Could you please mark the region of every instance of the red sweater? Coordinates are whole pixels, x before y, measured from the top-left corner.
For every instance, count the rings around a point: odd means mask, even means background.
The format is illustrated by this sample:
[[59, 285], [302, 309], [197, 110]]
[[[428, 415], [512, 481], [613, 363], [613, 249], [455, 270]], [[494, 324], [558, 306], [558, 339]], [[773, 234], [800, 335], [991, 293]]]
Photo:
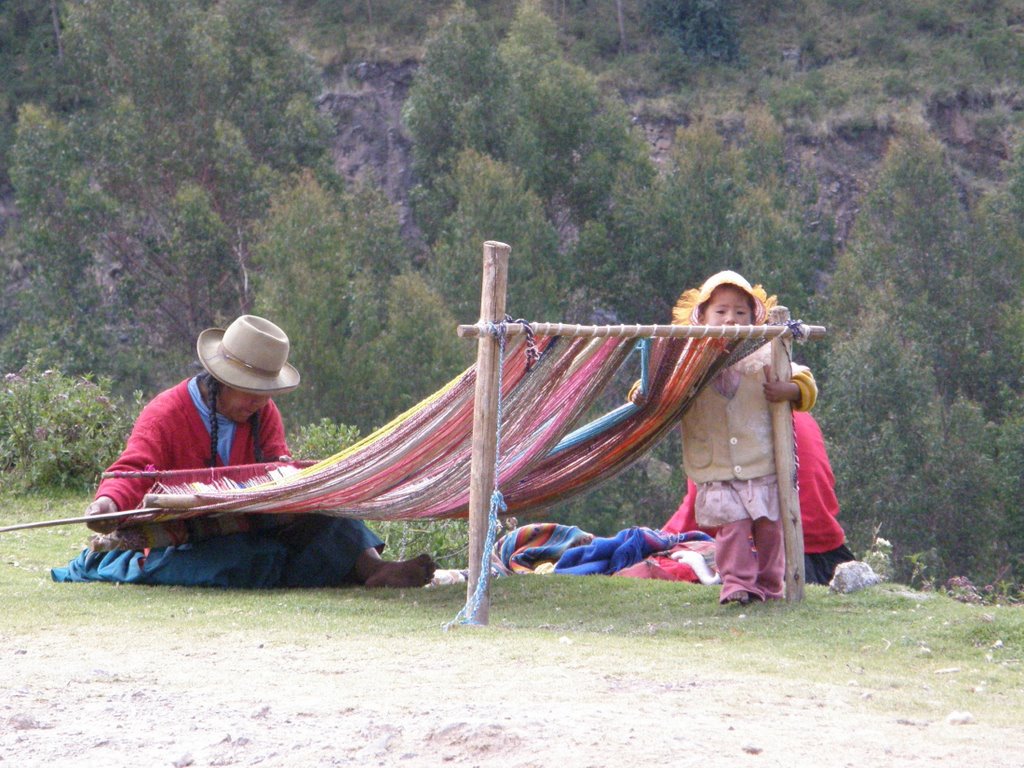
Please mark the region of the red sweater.
[[[835, 480], [829, 461], [820, 428], [810, 412], [794, 411], [794, 433], [797, 450], [799, 498], [805, 552], [810, 555], [830, 551], [845, 543], [845, 533], [836, 518], [839, 512], [839, 504], [834, 490]], [[667, 532], [674, 533], [701, 529], [696, 525], [694, 509], [696, 489], [693, 481], [688, 481], [688, 491], [680, 506], [662, 529]]]
[[[135, 424], [124, 451], [107, 471], [173, 470], [207, 467], [211, 451], [210, 434], [189, 393], [188, 379], [159, 394], [144, 407]], [[290, 454], [280, 413], [272, 400], [260, 412], [260, 441], [264, 457], [271, 461]], [[137, 508], [154, 481], [146, 478], [107, 478], [100, 483], [95, 496], [110, 496], [121, 510]], [[236, 424], [228, 465], [249, 464], [256, 462], [249, 423]]]

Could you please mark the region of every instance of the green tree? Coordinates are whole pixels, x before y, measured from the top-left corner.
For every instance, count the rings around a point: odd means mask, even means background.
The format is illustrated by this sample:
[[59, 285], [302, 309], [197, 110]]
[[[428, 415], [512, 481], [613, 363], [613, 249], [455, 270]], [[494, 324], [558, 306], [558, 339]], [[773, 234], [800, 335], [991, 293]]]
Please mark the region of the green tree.
[[104, 240], [111, 200], [94, 187], [83, 168], [74, 130], [47, 109], [28, 105], [20, 109], [17, 140], [12, 150], [11, 176], [21, 217], [12, 254], [15, 270], [25, 275], [29, 286], [17, 294], [4, 292], [5, 307], [2, 363], [7, 370], [17, 369], [29, 359], [34, 350], [46, 348], [45, 363], [74, 371], [101, 370], [100, 350], [94, 345], [102, 336], [101, 284], [93, 277], [93, 250]]
[[1024, 577], [1024, 406], [1018, 397], [1007, 410], [1009, 415], [998, 425], [995, 446], [996, 457], [993, 478], [998, 484], [998, 508], [1002, 513], [998, 531], [992, 542], [994, 550], [992, 561], [997, 579], [1007, 581], [1014, 580], [1019, 584]]
[[[932, 492], [923, 480], [929, 463], [930, 441], [935, 437], [933, 416], [936, 397], [936, 385], [929, 360], [911, 337], [881, 309], [870, 305], [859, 315], [856, 326], [833, 343], [829, 360], [827, 397], [821, 406], [822, 429], [830, 437], [830, 453], [837, 480], [837, 493], [842, 506], [843, 524], [854, 551], [864, 552], [871, 543], [875, 532], [892, 542], [897, 559], [929, 549], [933, 538], [928, 516]], [[905, 559], [902, 574], [907, 574]]]
[[523, 171], [528, 187], [544, 201], [550, 218], [554, 223], [578, 226], [601, 215], [608, 204], [612, 189], [620, 173], [642, 169], [653, 176], [647, 148], [641, 137], [632, 131], [628, 114], [620, 100], [603, 96], [593, 75], [566, 60], [559, 45], [555, 25], [532, 0], [522, 0], [506, 39], [500, 44], [500, 56], [510, 76], [510, 104], [514, 118], [509, 131], [509, 146], [504, 160]]
[[435, 392], [475, 361], [476, 342], [457, 337], [455, 329], [461, 320], [455, 317], [449, 305], [418, 273], [409, 272], [393, 278], [386, 295], [387, 315], [385, 329], [371, 345], [372, 358], [376, 363], [369, 378], [363, 382], [358, 397], [367, 420], [374, 426], [380, 426]]
[[416, 196], [419, 224], [432, 240], [442, 221], [454, 204], [444, 189], [445, 180], [452, 171], [459, 153], [467, 148], [496, 157], [503, 157], [512, 118], [512, 108], [508, 100], [508, 71], [498, 57], [496, 43], [473, 11], [462, 9], [448, 18], [445, 24], [428, 40], [424, 57], [403, 107], [403, 118], [413, 138], [412, 161], [420, 183]]
[[522, 174], [514, 168], [473, 151], [465, 151], [459, 158], [449, 182], [456, 208], [446, 220], [429, 267], [430, 283], [446, 300], [453, 315], [463, 322], [475, 322], [479, 316], [482, 245], [486, 240], [499, 240], [512, 246], [509, 270], [507, 308], [513, 315], [531, 320], [552, 318], [558, 307], [559, 286], [557, 282], [560, 265], [555, 232], [545, 218], [540, 200], [526, 188]]
[[578, 262], [588, 257], [590, 280], [597, 304], [615, 308], [620, 317], [629, 322], [668, 322], [672, 305], [683, 290], [699, 284], [710, 274], [726, 268], [738, 270], [754, 283], [762, 283], [798, 315], [808, 311], [815, 277], [829, 257], [828, 243], [804, 223], [806, 204], [797, 186], [790, 181], [781, 148], [781, 130], [767, 114], [754, 112], [748, 120], [743, 141], [728, 145], [710, 124], [698, 123], [678, 131], [675, 150], [662, 174], [650, 184], [634, 179], [616, 185], [614, 202], [604, 220], [589, 223], [580, 236]]
[[1000, 432], [998, 426], [986, 419], [980, 406], [960, 395], [949, 407], [938, 410], [938, 434], [929, 446], [930, 459], [923, 485], [931, 494], [927, 520], [943, 572], [938, 574], [943, 581], [950, 576], [966, 575], [990, 584], [1008, 562], [1000, 537], [1004, 530], [1004, 509], [999, 505], [1002, 481], [997, 473], [998, 455], [995, 449]]
[[1008, 170], [1008, 182], [1006, 186], [985, 196], [974, 211], [976, 222], [971, 239], [971, 263], [984, 291], [978, 300], [984, 302], [979, 326], [974, 329], [984, 349], [974, 389], [991, 419], [1013, 418], [1018, 405], [1015, 394], [1024, 390], [1024, 305], [1021, 300], [1024, 289], [1024, 152], [1019, 146], [1014, 152]]
[[947, 405], [940, 395], [930, 361], [897, 323], [882, 313], [863, 312], [857, 328], [837, 343], [830, 359], [828, 397], [822, 407], [823, 427], [829, 437], [844, 525], [854, 551], [866, 552], [875, 534], [892, 541], [898, 579], [907, 580], [921, 564], [928, 564], [923, 579], [941, 582], [956, 574], [992, 579], [1007, 559], [997, 543], [1004, 523], [999, 501], [1002, 479], [996, 475], [998, 428], [985, 419], [979, 407], [962, 397]]
[[974, 241], [974, 260], [987, 278], [990, 289], [988, 322], [978, 332], [992, 336], [981, 383], [987, 415], [996, 420], [995, 468], [987, 479], [998, 486], [998, 500], [995, 505], [1002, 515], [999, 530], [993, 541], [996, 550], [992, 557], [997, 579], [1020, 581], [1024, 576], [1024, 399], [1020, 396], [1024, 386], [1024, 308], [1020, 299], [1024, 282], [1024, 151], [1017, 146], [1009, 164], [1007, 186], [984, 197], [976, 211], [978, 224]]
[[527, 188], [541, 199], [549, 221], [568, 232], [604, 211], [619, 175], [641, 169], [653, 176], [645, 144], [633, 131], [621, 101], [602, 95], [595, 77], [565, 59], [554, 24], [532, 0], [521, 1], [509, 32], [496, 48], [472, 13], [454, 16], [431, 41], [403, 114], [414, 140], [414, 158], [422, 185], [417, 191], [417, 210], [429, 239], [439, 236], [445, 218], [456, 206], [449, 180], [461, 151], [471, 149], [499, 160], [522, 173]]
[[737, 23], [731, 9], [732, 3], [728, 0], [645, 0], [643, 8], [645, 17], [652, 30], [673, 42], [683, 55], [693, 59], [728, 62], [736, 60], [739, 56], [740, 37]]
[[[250, 308], [248, 273], [254, 226], [286, 173], [322, 162], [328, 127], [314, 112], [315, 81], [307, 64], [288, 45], [286, 34], [268, 5], [248, 0], [133, 3], [128, 0], [104, 0], [68, 6], [64, 39], [70, 79], [82, 95], [76, 110], [65, 117], [34, 108], [22, 111], [12, 169], [20, 217], [15, 249], [30, 279], [19, 301], [20, 325], [4, 343], [5, 364], [16, 365], [27, 338], [61, 360], [69, 371], [118, 372], [118, 385], [133, 388], [164, 380], [182, 366], [200, 329]], [[137, 327], [147, 328], [145, 339], [138, 336]], [[111, 349], [109, 339], [124, 340]]]
[[835, 324], [855, 322], [866, 303], [878, 304], [896, 322], [907, 327], [904, 333], [922, 343], [924, 356], [931, 364], [943, 399], [949, 404], [962, 392], [975, 400], [984, 351], [977, 333], [992, 317], [985, 287], [985, 266], [974, 263], [970, 221], [952, 183], [952, 175], [940, 145], [923, 133], [911, 133], [897, 141], [887, 154], [875, 185], [865, 201], [848, 249], [838, 261], [830, 305]]
[[[994, 544], [1006, 515], [1000, 502], [1014, 497], [993, 469], [1002, 462], [1013, 462], [1013, 443], [992, 419], [1016, 400], [1006, 380], [988, 381], [995, 370], [1000, 322], [1019, 301], [1019, 293], [1006, 291], [1006, 274], [1014, 271], [1011, 258], [990, 249], [977, 259], [975, 227], [955, 191], [941, 148], [922, 134], [910, 133], [891, 147], [875, 186], [864, 203], [848, 248], [839, 259], [831, 292], [832, 327], [837, 329], [825, 373], [827, 425], [838, 447], [834, 463], [845, 513], [862, 527], [881, 526], [883, 537], [892, 538], [896, 555], [932, 564], [942, 578], [967, 572], [991, 574], [999, 560]], [[902, 575], [908, 575], [911, 559], [901, 563]], [[1000, 433], [1007, 455], [999, 456]]]
[[306, 423], [324, 417], [365, 430], [371, 425], [367, 407], [376, 395], [364, 380], [384, 378], [374, 370], [388, 362], [377, 359], [370, 348], [384, 328], [387, 317], [386, 295], [392, 278], [410, 267], [399, 234], [397, 216], [379, 192], [366, 190], [354, 195], [339, 192], [321, 184], [311, 173], [305, 173], [276, 200], [261, 230], [255, 250], [257, 309], [275, 319], [293, 338], [293, 361], [303, 375], [303, 396], [283, 405], [292, 417]]
[[42, 2], [38, 0], [6, 0], [0, 6], [0, 189], [9, 185], [7, 154], [13, 140], [18, 111], [24, 104], [35, 103], [58, 108], [64, 94], [62, 87], [64, 72], [60, 9], [63, 4], [53, 0]]

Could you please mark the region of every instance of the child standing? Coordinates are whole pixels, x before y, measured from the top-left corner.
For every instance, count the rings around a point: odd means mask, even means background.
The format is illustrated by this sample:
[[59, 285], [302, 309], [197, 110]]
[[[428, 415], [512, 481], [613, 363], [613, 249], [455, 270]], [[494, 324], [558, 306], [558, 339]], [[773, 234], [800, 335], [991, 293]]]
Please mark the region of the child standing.
[[[696, 397], [682, 419], [684, 470], [697, 486], [695, 509], [697, 523], [703, 528], [716, 528], [716, 562], [722, 581], [720, 602], [746, 604], [752, 600], [782, 599], [785, 564], [785, 554], [773, 446], [773, 435], [769, 403], [791, 401], [797, 410], [811, 410], [818, 392], [809, 368], [794, 364], [791, 380], [773, 381], [770, 345], [766, 344], [716, 375], [712, 382]], [[684, 292], [673, 311], [673, 323], [699, 325], [758, 325], [766, 323], [769, 308], [775, 304], [775, 297], [768, 297], [761, 286], [752, 287], [740, 274], [725, 270], [707, 279], [701, 287]]]

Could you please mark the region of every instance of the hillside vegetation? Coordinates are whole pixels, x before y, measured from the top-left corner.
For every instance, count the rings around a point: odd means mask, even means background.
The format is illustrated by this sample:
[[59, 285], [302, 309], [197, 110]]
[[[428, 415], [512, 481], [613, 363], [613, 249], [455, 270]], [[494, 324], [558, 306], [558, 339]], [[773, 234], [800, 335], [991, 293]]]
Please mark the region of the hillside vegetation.
[[[1020, 123], [1024, 3], [986, 0], [958, 3], [928, 0], [895, 3], [882, 0], [713, 0], [709, 2], [646, 0], [595, 3], [555, 0], [537, 3], [556, 24], [566, 56], [595, 75], [602, 86], [625, 98], [634, 114], [648, 120], [691, 121], [696, 119], [733, 120], [754, 106], [766, 106], [793, 140], [812, 143], [900, 129], [905, 123], [927, 126], [947, 142], [963, 161], [963, 172], [979, 183], [1003, 178], [998, 162], [1006, 159]], [[399, 2], [342, 3], [288, 2], [291, 27], [328, 77], [341, 75], [352, 62], [423, 58], [427, 36], [458, 3], [446, 2], [417, 3], [414, 8]], [[516, 4], [510, 2], [468, 2], [496, 40], [508, 30]], [[687, 12], [696, 19], [689, 39], [677, 28], [685, 25]]]
[[[514, 246], [508, 303], [518, 316], [576, 321], [664, 322], [679, 292], [725, 266], [740, 270], [805, 318], [829, 326], [829, 340], [798, 349], [822, 387], [818, 415], [828, 437], [850, 544], [861, 553], [879, 536], [892, 541], [898, 577], [930, 584], [961, 574], [997, 587], [1018, 584], [1024, 567], [1024, 304], [1024, 169], [1019, 152], [1024, 2], [691, 0], [471, 2], [178, 0], [31, 3], [12, 0], [0, 9], [1, 171], [8, 192], [2, 255], [6, 281], [0, 310], [0, 367], [28, 378], [48, 368], [100, 377], [113, 396], [155, 392], [185, 374], [198, 331], [249, 309], [272, 316], [291, 332], [304, 390], [281, 405], [295, 427], [324, 419], [368, 431], [442, 385], [469, 361], [472, 350], [449, 329], [476, 316], [481, 242], [496, 238]], [[677, 444], [667, 441], [639, 467], [554, 516], [600, 533], [666, 520], [681, 494]], [[8, 398], [0, 435], [7, 483], [26, 477], [24, 414], [40, 412]], [[404, 167], [359, 167], [342, 155], [350, 142], [380, 145]], [[368, 86], [370, 70], [396, 73], [390, 100], [346, 109]], [[618, 404], [634, 375], [627, 372], [605, 405]]]

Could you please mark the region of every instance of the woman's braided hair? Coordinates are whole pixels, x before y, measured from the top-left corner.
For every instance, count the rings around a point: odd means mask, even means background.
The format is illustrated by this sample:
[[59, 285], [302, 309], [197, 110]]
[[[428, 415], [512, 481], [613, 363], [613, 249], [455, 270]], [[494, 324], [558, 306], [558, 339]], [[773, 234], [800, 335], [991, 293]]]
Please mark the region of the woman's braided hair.
[[[216, 466], [218, 438], [217, 402], [221, 385], [209, 372], [204, 372], [199, 375], [199, 382], [208, 394], [208, 406], [210, 410], [211, 455], [208, 461], [208, 466], [212, 467]], [[259, 438], [260, 426], [260, 417], [258, 411], [249, 418], [250, 430], [252, 438], [255, 461], [261, 464], [264, 460]]]

